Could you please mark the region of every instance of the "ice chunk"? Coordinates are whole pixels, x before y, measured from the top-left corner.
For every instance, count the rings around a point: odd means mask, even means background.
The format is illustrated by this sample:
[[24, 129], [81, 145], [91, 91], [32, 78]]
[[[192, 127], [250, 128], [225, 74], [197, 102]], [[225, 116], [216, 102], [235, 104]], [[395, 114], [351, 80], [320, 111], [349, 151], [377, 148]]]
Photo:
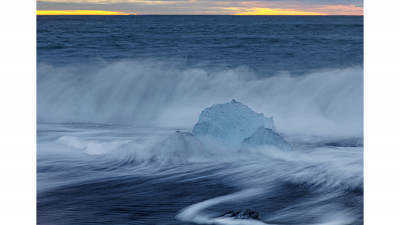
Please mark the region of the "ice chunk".
[[275, 132], [274, 122], [272, 117], [266, 117], [261, 113], [257, 113], [253, 111], [245, 105], [232, 99], [231, 103], [219, 104], [215, 105], [202, 111], [199, 117], [199, 121], [195, 125], [192, 131], [193, 135], [202, 140], [209, 138], [216, 139], [228, 145], [246, 144], [255, 145], [272, 145], [282, 149], [291, 149], [291, 147], [279, 134]]
[[164, 165], [171, 165], [187, 163], [189, 160], [204, 157], [207, 155], [205, 148], [202, 142], [190, 133], [186, 132], [177, 131], [160, 142], [153, 150], [154, 161], [155, 160], [160, 162]]
[[218, 104], [204, 110], [200, 114], [198, 123], [193, 128], [192, 132], [196, 137], [209, 136], [216, 137], [222, 140], [226, 144], [239, 144], [246, 138], [250, 137], [260, 126], [274, 130], [274, 125], [272, 117], [271, 118], [265, 117], [262, 113], [260, 114], [253, 111], [245, 105], [232, 99], [232, 102], [223, 104]]
[[292, 149], [291, 145], [284, 140], [280, 135], [271, 129], [260, 127], [253, 135], [243, 140], [243, 143], [253, 145], [271, 145], [283, 150], [292, 150]]

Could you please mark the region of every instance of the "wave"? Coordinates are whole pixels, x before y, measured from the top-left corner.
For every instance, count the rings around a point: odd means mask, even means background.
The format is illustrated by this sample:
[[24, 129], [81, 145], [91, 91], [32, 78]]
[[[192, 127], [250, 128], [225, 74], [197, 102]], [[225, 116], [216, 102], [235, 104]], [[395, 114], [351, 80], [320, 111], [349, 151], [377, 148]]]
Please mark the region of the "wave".
[[[253, 199], [257, 197], [260, 197], [267, 192], [261, 189], [254, 188], [250, 188], [231, 194], [217, 197], [200, 202], [187, 207], [183, 209], [178, 213], [176, 217], [177, 219], [185, 222], [189, 222], [197, 224], [206, 224], [229, 225], [277, 225], [281, 223], [266, 223], [260, 220], [248, 219], [235, 219], [227, 217], [216, 217], [204, 211], [213, 206], [222, 204], [238, 202], [246, 200]], [[329, 216], [322, 216], [317, 223], [306, 223], [313, 225], [331, 225], [354, 224], [357, 220], [352, 214], [346, 211], [342, 210], [338, 210], [337, 212], [333, 213]], [[277, 219], [277, 217], [282, 217], [282, 214], [269, 219]], [[290, 212], [285, 212], [285, 214], [290, 214]], [[303, 212], [302, 211], [303, 215], [308, 213]], [[268, 205], [268, 202], [263, 203]]]
[[[93, 182], [109, 177], [125, 180], [134, 177], [150, 178], [153, 182], [186, 184], [190, 183], [199, 184], [205, 182], [220, 182], [230, 187], [228, 192], [217, 192], [205, 198], [199, 198], [195, 201], [185, 201], [176, 216], [178, 220], [198, 224], [288, 224], [356, 224], [362, 220], [360, 212], [361, 208], [344, 206], [345, 202], [362, 207], [363, 179], [363, 147], [342, 147], [318, 146], [303, 152], [295, 146], [294, 151], [282, 151], [265, 148], [227, 150], [223, 149], [208, 149], [183, 132], [149, 137], [144, 140], [140, 137], [128, 140], [121, 138], [117, 140], [98, 136], [90, 129], [90, 136], [63, 136], [50, 143], [39, 143], [40, 152], [47, 149], [52, 152], [57, 149], [57, 159], [49, 162], [41, 162], [40, 173], [44, 170], [48, 172], [59, 173], [55, 181], [47, 182], [47, 176], [41, 177], [42, 189], [51, 190], [58, 185], [69, 187]], [[261, 220], [239, 220], [217, 216], [230, 210], [238, 210], [242, 208], [251, 208], [260, 212]], [[105, 182], [113, 188], [116, 182]], [[86, 171], [78, 176], [76, 171]], [[340, 200], [347, 197], [350, 200]]]
[[185, 222], [193, 222], [197, 224], [215, 224], [238, 225], [268, 225], [260, 221], [254, 220], [243, 219], [239, 220], [235, 220], [231, 218], [214, 217], [204, 214], [203, 210], [204, 210], [214, 205], [230, 202], [236, 202], [248, 198], [255, 197], [263, 192], [257, 189], [249, 189], [241, 191], [229, 195], [223, 196], [218, 197], [194, 204], [182, 210], [176, 217], [178, 219]]
[[217, 103], [222, 103], [235, 99], [247, 105], [255, 111], [273, 117], [278, 130], [287, 133], [340, 136], [363, 136], [363, 71], [361, 67], [329, 70], [324, 70], [300, 76], [292, 76], [288, 73], [281, 73], [271, 77], [265, 77], [244, 66], [231, 69], [205, 68], [201, 66], [189, 68], [181, 63], [162, 62], [153, 60], [135, 61], [122, 61], [99, 66], [70, 66], [56, 67], [45, 64], [38, 65], [37, 94], [37, 114], [39, 123], [59, 123], [78, 122], [106, 124], [118, 124], [138, 126], [167, 127], [193, 127], [203, 109]]
[[[81, 160], [86, 161], [88, 166], [94, 169], [113, 168], [130, 171], [138, 165], [145, 170], [153, 171], [166, 170], [176, 173], [173, 168], [179, 168], [182, 173], [189, 174], [203, 167], [220, 167], [218, 174], [213, 174], [231, 183], [235, 183], [237, 187], [244, 188], [251, 186], [257, 188], [262, 188], [272, 183], [283, 182], [301, 184], [310, 188], [315, 187], [322, 190], [361, 190], [363, 185], [363, 147], [346, 147], [336, 148], [320, 146], [304, 151], [295, 146], [294, 151], [281, 151], [268, 146], [254, 147], [247, 149], [242, 147], [234, 148], [230, 147], [225, 149], [220, 147], [216, 148], [204, 145], [188, 133], [179, 132], [168, 136], [160, 136], [138, 141], [134, 140], [99, 140], [70, 136], [63, 136], [57, 139], [50, 149], [64, 149], [65, 156], [73, 156], [72, 152], [84, 153], [87, 157], [78, 156]], [[44, 147], [40, 146], [42, 152]]]

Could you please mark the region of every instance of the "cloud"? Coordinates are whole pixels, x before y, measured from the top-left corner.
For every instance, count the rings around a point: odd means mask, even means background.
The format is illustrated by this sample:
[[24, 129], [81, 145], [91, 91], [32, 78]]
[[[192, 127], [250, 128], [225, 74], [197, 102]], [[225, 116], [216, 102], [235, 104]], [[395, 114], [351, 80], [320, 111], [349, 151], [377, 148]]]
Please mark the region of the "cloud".
[[48, 0], [36, 2], [38, 10], [91, 10], [114, 11], [127, 13], [148, 14], [214, 14], [227, 15], [238, 14], [278, 15], [274, 13], [281, 15], [315, 15], [319, 14], [338, 15], [363, 15], [363, 10], [362, 1], [356, 0], [308, 0], [304, 1], [282, 0], [253, 0], [247, 1], [231, 0], [229, 1], [219, 0], [131, 0]]
[[363, 13], [363, 7], [358, 7], [355, 5], [327, 5], [314, 9], [321, 12], [325, 12], [330, 14], [341, 15], [362, 15]]
[[38, 15], [129, 15], [129, 14], [121, 12], [113, 11], [109, 11], [91, 10], [39, 10], [35, 13]]

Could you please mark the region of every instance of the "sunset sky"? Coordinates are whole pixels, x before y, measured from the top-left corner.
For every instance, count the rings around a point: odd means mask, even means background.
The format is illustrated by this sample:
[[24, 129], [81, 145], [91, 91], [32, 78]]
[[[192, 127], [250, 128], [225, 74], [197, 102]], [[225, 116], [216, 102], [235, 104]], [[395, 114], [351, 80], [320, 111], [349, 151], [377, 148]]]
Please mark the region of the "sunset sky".
[[363, 0], [251, 0], [247, 1], [231, 0], [47, 0], [45, 1], [37, 1], [37, 15], [125, 15], [134, 14], [138, 15], [149, 14], [177, 14], [234, 15], [363, 15]]

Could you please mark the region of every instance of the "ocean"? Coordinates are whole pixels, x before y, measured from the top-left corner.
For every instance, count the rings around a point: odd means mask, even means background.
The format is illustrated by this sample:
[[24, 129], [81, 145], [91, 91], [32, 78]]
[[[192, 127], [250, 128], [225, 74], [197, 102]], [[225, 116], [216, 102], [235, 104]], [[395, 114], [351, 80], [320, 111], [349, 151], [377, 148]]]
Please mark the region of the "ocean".
[[[192, 224], [363, 224], [363, 16], [152, 16], [37, 16], [37, 224], [154, 224], [161, 225]], [[255, 111], [273, 119], [276, 131], [294, 148], [289, 152], [267, 147], [257, 148], [215, 147], [207, 150], [207, 154], [199, 154], [194, 144], [166, 139], [176, 132], [191, 132], [203, 110], [216, 104], [231, 102], [232, 98]], [[248, 208], [259, 213], [259, 220], [220, 219], [224, 213]]]

